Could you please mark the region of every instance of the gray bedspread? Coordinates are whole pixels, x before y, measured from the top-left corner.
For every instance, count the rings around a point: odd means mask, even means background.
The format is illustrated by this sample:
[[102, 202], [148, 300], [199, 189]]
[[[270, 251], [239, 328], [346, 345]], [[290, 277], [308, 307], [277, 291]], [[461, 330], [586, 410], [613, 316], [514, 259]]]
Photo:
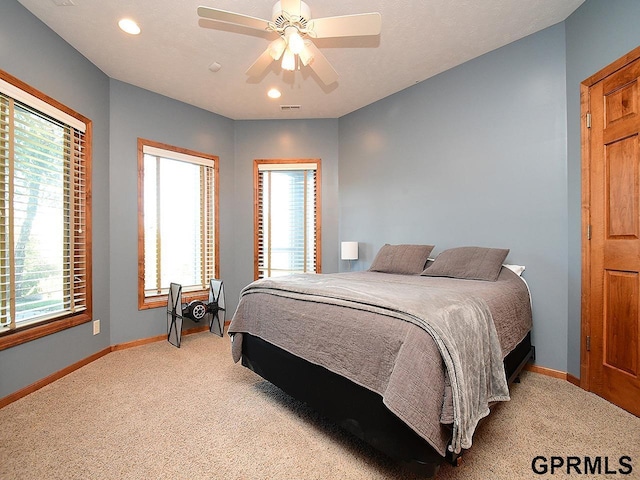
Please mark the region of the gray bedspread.
[[[489, 402], [509, 400], [502, 359], [524, 336], [531, 326], [530, 306], [524, 283], [511, 272], [502, 272], [498, 282], [485, 282], [363, 272], [344, 274], [293, 276], [255, 281], [242, 291], [239, 305], [229, 329], [230, 334], [248, 332], [381, 394], [386, 406], [444, 455], [449, 436], [452, 436], [451, 447], [456, 452], [471, 446], [473, 433], [478, 421], [489, 413]], [[241, 357], [241, 335], [234, 335], [233, 349], [234, 361]], [[514, 318], [502, 318], [494, 325], [493, 312]], [[441, 423], [452, 423], [452, 432], [443, 427]]]

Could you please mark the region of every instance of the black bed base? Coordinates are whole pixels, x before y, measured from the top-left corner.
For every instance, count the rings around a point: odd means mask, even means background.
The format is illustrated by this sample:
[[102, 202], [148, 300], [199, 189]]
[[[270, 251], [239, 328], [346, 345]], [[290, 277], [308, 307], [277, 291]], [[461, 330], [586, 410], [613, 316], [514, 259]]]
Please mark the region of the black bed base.
[[[244, 333], [242, 364], [292, 396], [304, 402], [345, 429], [395, 460], [404, 464], [410, 469], [428, 477], [434, 476], [439, 466], [445, 459], [455, 464], [458, 458], [451, 454], [444, 458], [385, 406], [380, 395], [360, 386], [341, 376], [283, 350], [257, 337]], [[531, 344], [530, 332], [504, 360], [508, 380], [510, 384], [515, 380], [528, 361], [534, 359], [535, 349]]]

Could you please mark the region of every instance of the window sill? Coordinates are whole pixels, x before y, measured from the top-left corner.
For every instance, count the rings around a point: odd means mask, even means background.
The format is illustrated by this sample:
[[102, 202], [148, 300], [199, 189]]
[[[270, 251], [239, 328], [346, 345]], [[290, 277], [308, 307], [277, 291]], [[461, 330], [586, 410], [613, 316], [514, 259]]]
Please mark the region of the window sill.
[[[156, 308], [167, 307], [168, 299], [168, 295], [157, 295], [159, 296], [147, 297], [140, 300], [138, 307], [139, 310], [153, 309]], [[200, 291], [192, 291], [182, 294], [182, 303], [188, 303], [194, 300], [208, 301], [208, 290], [204, 290]]]
[[35, 324], [7, 331], [0, 334], [0, 351], [29, 342], [36, 339], [71, 328], [84, 323], [91, 321], [91, 314], [85, 311], [79, 314], [60, 319], [56, 319], [43, 324]]

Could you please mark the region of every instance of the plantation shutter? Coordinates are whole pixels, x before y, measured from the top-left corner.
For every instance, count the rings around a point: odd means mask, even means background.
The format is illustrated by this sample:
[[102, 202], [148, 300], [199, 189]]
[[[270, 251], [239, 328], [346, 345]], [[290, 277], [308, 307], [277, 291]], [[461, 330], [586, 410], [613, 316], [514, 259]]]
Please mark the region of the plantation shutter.
[[257, 190], [257, 246], [258, 278], [300, 273], [318, 273], [317, 261], [318, 221], [317, 198], [318, 192], [316, 163], [259, 163], [258, 167]]
[[86, 124], [6, 82], [0, 82], [0, 325], [11, 329], [24, 325], [87, 310], [88, 285], [87, 270], [87, 169], [85, 137]]

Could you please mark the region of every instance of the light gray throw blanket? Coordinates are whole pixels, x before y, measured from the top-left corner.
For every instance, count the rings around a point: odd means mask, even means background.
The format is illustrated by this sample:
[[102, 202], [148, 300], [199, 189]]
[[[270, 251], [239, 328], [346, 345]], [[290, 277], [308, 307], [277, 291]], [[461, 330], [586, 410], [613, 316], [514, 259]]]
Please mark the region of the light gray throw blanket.
[[487, 304], [477, 297], [462, 294], [452, 289], [443, 288], [418, 290], [410, 288], [400, 282], [372, 282], [337, 274], [314, 275], [310, 274], [259, 280], [245, 287], [241, 293], [241, 297], [255, 293], [264, 293], [307, 301], [324, 303], [377, 313], [400, 319], [418, 326], [431, 335], [441, 354], [452, 390], [454, 418], [451, 447], [455, 453], [471, 447], [473, 434], [479, 420], [488, 415], [490, 402], [510, 400], [498, 336]]

